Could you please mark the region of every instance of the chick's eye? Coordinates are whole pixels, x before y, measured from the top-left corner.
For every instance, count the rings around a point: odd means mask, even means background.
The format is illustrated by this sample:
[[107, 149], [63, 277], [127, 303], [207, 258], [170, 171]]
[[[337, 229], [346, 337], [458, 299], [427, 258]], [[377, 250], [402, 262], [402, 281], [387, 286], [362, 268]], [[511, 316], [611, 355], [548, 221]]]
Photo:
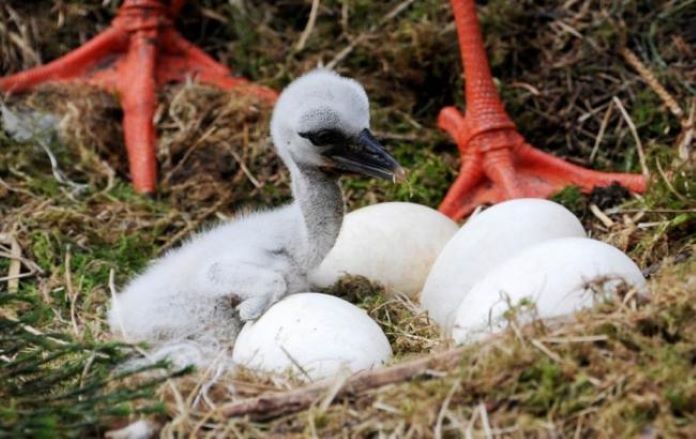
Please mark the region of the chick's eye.
[[315, 131], [314, 132], [302, 133], [302, 137], [309, 139], [315, 146], [324, 146], [337, 144], [341, 143], [345, 140], [345, 136], [340, 132], [336, 130], [328, 129], [323, 130]]

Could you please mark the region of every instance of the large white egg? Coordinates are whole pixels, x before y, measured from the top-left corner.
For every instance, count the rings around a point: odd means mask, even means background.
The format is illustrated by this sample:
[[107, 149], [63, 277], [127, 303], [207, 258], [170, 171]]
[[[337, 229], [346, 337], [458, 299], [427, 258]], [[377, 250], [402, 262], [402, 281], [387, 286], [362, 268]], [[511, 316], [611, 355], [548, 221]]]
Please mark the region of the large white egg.
[[456, 223], [436, 210], [419, 204], [400, 202], [387, 202], [373, 205], [356, 210], [346, 215], [335, 245], [321, 264], [310, 276], [310, 281], [314, 286], [325, 287], [332, 285], [344, 274], [360, 275], [380, 283], [389, 291], [398, 291], [414, 297], [420, 292], [433, 263], [446, 243], [459, 230]]
[[232, 359], [234, 363], [259, 371], [280, 373], [290, 370], [299, 377], [314, 380], [331, 377], [345, 370], [353, 372], [374, 368], [389, 360], [392, 354], [390, 344], [379, 326], [361, 309], [342, 299], [330, 295], [315, 293], [299, 293], [287, 297], [275, 304], [255, 322], [249, 322], [244, 326], [235, 343]]
[[484, 276], [487, 272], [525, 248], [544, 241], [565, 237], [585, 237], [585, 232], [579, 220], [569, 210], [557, 203], [542, 199], [515, 199], [495, 205], [472, 217], [447, 244], [436, 260], [426, 281], [421, 296], [421, 305], [445, 332], [449, 332], [457, 309], [460, 303], [474, 284]]
[[521, 314], [519, 324], [527, 323], [531, 317], [544, 319], [569, 314], [603, 300], [624, 286], [634, 288], [641, 294], [646, 294], [646, 282], [640, 270], [632, 260], [621, 251], [608, 244], [588, 238], [562, 238], [541, 243], [523, 250], [491, 271], [472, 288], [462, 301], [457, 312], [452, 334], [455, 340], [460, 343], [475, 340], [504, 328], [507, 324], [504, 314], [513, 306], [519, 305], [521, 300], [527, 299], [534, 304], [534, 314]]

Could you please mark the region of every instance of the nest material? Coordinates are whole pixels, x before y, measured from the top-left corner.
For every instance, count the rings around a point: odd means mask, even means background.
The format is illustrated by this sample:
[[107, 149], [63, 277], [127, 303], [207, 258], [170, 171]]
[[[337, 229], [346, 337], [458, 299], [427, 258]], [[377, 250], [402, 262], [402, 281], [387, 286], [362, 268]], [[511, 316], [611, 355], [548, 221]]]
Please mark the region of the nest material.
[[[144, 416], [158, 421], [164, 434], [262, 436], [266, 435], [371, 436], [382, 434], [411, 437], [476, 435], [523, 436], [573, 435], [620, 436], [695, 436], [696, 408], [694, 317], [696, 222], [696, 172], [680, 152], [693, 124], [694, 40], [691, 2], [509, 2], [500, 0], [480, 5], [487, 47], [508, 111], [527, 138], [538, 146], [576, 162], [605, 169], [638, 171], [636, 142], [627, 119], [611, 102], [621, 100], [646, 152], [652, 176], [650, 191], [640, 198], [611, 189], [586, 196], [571, 188], [556, 197], [581, 217], [592, 236], [609, 242], [629, 253], [651, 278], [652, 300], [646, 303], [616, 301], [579, 314], [576, 321], [509, 331], [493, 343], [465, 348], [456, 367], [435, 364], [412, 380], [352, 393], [330, 388], [306, 410], [284, 410], [274, 419], [228, 418], [217, 408], [268, 392], [277, 394], [301, 385], [290, 378], [197, 371], [180, 377], [172, 370], [122, 377], [115, 371], [132, 349], [114, 346], [103, 319], [110, 295], [151, 259], [211, 222], [232, 216], [239, 207], [277, 205], [289, 198], [288, 177], [268, 144], [268, 108], [242, 97], [187, 83], [163, 89], [157, 114], [161, 189], [156, 199], [141, 198], [130, 190], [120, 125], [122, 116], [115, 97], [82, 88], [52, 88], [8, 100], [10, 105], [21, 103], [62, 116], [62, 140], [50, 146], [68, 177], [91, 187], [79, 195], [54, 180], [45, 153], [31, 142], [18, 142], [0, 133], [0, 235], [0, 277], [20, 266], [21, 275], [9, 296], [0, 282], [0, 322], [9, 336], [0, 337], [0, 399], [9, 402], [0, 414], [0, 426], [10, 432], [101, 434]], [[463, 104], [456, 38], [447, 3], [437, 0], [374, 2], [319, 2], [318, 16], [301, 51], [294, 49], [306, 27], [311, 5], [304, 1], [222, 3], [205, 0], [188, 4], [178, 26], [185, 35], [241, 74], [277, 89], [316, 64], [336, 62], [336, 69], [363, 82], [373, 103], [372, 125], [410, 172], [409, 185], [398, 186], [359, 179], [342, 181], [349, 208], [386, 200], [413, 201], [436, 207], [459, 167], [455, 148], [434, 124], [442, 105]], [[2, 71], [16, 71], [37, 63], [63, 54], [107, 24], [118, 2], [107, 4], [42, 0], [38, 6], [14, 0], [0, 5]], [[426, 317], [405, 299], [383, 299], [379, 287], [358, 279], [348, 279], [331, 290], [368, 310], [387, 333], [400, 365], [451, 348]], [[684, 111], [679, 118], [622, 54], [626, 47], [638, 56]]]

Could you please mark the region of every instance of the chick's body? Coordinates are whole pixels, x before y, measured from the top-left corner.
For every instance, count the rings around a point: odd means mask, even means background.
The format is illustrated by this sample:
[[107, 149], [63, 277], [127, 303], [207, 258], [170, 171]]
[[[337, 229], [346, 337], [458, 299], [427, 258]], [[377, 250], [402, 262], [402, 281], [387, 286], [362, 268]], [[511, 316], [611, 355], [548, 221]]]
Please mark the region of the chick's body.
[[242, 321], [254, 319], [285, 295], [308, 290], [307, 273], [319, 265], [336, 241], [344, 213], [343, 201], [338, 179], [341, 170], [386, 178], [403, 172], [394, 160], [369, 133], [369, 107], [366, 94], [358, 83], [325, 70], [316, 70], [295, 81], [281, 94], [273, 114], [271, 132], [278, 153], [290, 170], [294, 202], [286, 206], [242, 216], [198, 235], [153, 263], [147, 270], [130, 282], [122, 292], [114, 297], [108, 318], [112, 329], [132, 341], [147, 341], [159, 346], [158, 357], [168, 356], [182, 345], [193, 346], [194, 357], [186, 353], [174, 361], [184, 364], [205, 364], [218, 348], [230, 348]]
[[193, 237], [189, 242], [158, 260], [144, 273], [128, 284], [109, 313], [109, 323], [130, 339], [141, 340], [161, 340], [194, 336], [202, 331], [212, 331], [219, 337], [234, 338], [239, 325], [234, 308], [243, 299], [255, 296], [272, 300], [285, 294], [306, 290], [308, 286], [306, 276], [312, 258], [305, 254], [299, 241], [303, 234], [293, 213], [297, 206], [289, 205], [277, 210], [253, 213]]

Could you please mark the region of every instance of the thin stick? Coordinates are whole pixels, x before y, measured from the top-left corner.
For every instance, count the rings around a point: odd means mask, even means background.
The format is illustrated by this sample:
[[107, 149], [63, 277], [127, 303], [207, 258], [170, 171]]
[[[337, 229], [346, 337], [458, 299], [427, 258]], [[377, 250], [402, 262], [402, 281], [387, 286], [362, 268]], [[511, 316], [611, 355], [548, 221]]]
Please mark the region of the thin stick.
[[29, 277], [30, 277], [35, 273], [24, 272], [26, 273], [21, 273], [14, 276], [6, 276], [0, 277], [0, 282], [4, 282], [9, 281], [16, 279], [21, 279]]
[[0, 257], [11, 259], [17, 259], [28, 268], [30, 269], [32, 274], [37, 272], [44, 275], [44, 270], [40, 267], [33, 261], [28, 259], [21, 256], [17, 257], [11, 253], [7, 253], [0, 250]]
[[8, 272], [7, 280], [8, 292], [15, 293], [19, 290], [19, 281], [21, 277], [21, 270], [22, 262], [21, 264], [22, 253], [21, 248], [17, 240], [13, 235], [9, 235], [10, 247], [11, 245], [10, 254], [12, 255]]
[[[225, 146], [226, 146], [233, 157], [237, 162], [241, 170], [250, 182], [258, 189], [262, 188], [263, 184], [254, 176], [244, 162], [244, 161], [234, 149], [228, 142], [224, 142]], [[245, 127], [244, 133], [246, 138], [248, 132]]]
[[600, 145], [603, 139], [613, 108], [612, 102], [610, 102], [603, 118], [591, 153], [589, 159], [590, 163], [593, 163], [594, 161]]
[[642, 143], [639, 137], [636, 127], [622, 103], [618, 97], [614, 96], [612, 99], [615, 104], [616, 104], [628, 126], [631, 133], [636, 143], [636, 148], [638, 153], [639, 159], [640, 164], [642, 169], [642, 173], [646, 178], [650, 176]]
[[538, 349], [543, 353], [556, 362], [560, 363], [562, 360], [560, 356], [547, 348], [542, 342], [536, 339], [531, 339], [530, 341], [532, 345]]
[[[389, 367], [358, 373], [347, 380], [336, 393], [334, 400], [340, 399], [346, 396], [386, 385], [405, 381], [427, 373], [429, 369], [449, 369], [455, 366], [463, 357], [466, 348], [461, 347], [405, 362]], [[220, 407], [220, 413], [225, 417], [249, 416], [255, 419], [269, 419], [303, 410], [319, 400], [335, 382], [331, 381], [321, 381], [311, 385], [281, 393], [268, 394], [229, 403]]]
[[680, 136], [680, 140], [678, 143], [678, 155], [681, 160], [686, 161], [690, 159], [691, 155], [691, 146], [694, 136], [694, 121], [696, 113], [696, 98], [691, 100], [688, 118], [682, 121], [682, 133]]
[[68, 246], [65, 257], [64, 267], [65, 271], [65, 281], [68, 294], [68, 298], [70, 302], [70, 317], [74, 332], [76, 337], [79, 337], [80, 333], [79, 326], [77, 322], [76, 314], [77, 314], [76, 310], [77, 294], [73, 286], [71, 268], [71, 260], [72, 256], [70, 247]]
[[674, 187], [669, 179], [665, 173], [661, 165], [659, 160], [656, 160], [656, 167], [660, 175], [667, 187], [670, 192], [678, 198], [683, 201], [688, 201], [688, 199], [677, 191]]
[[602, 222], [605, 227], [610, 228], [614, 226], [614, 221], [605, 214], [596, 204], [592, 203], [590, 206], [590, 210], [593, 215]]
[[651, 70], [642, 63], [635, 53], [625, 47], [619, 51], [626, 61], [636, 70], [647, 85], [658, 95], [665, 105], [669, 108], [673, 115], [681, 119], [684, 113], [674, 97], [662, 86]]
[[484, 433], [484, 437], [487, 439], [492, 439], [493, 435], [492, 434], [491, 427], [489, 422], [487, 410], [484, 403], [482, 401], [479, 406], [480, 415]]
[[475, 424], [476, 421], [480, 414], [480, 410], [474, 409], [469, 420], [466, 431], [465, 432], [465, 438], [468, 439], [472, 439], [474, 438], [473, 431]]
[[341, 388], [345, 385], [346, 381], [350, 378], [350, 374], [339, 374], [335, 381], [334, 385], [330, 388], [327, 393], [323, 400], [319, 406], [319, 408], [322, 412], [326, 411], [335, 399], [337, 395]]
[[302, 33], [296, 45], [295, 50], [299, 52], [304, 49], [306, 43], [314, 28], [318, 12], [320, 1], [318, 0], [312, 0], [312, 3], [309, 18], [305, 28]]
[[436, 424], [433, 435], [434, 437], [439, 439], [443, 437], [442, 430], [442, 425], [444, 421], [445, 414], [448, 410], [449, 405], [454, 394], [460, 386], [461, 382], [461, 378], [456, 380], [447, 394], [443, 402], [437, 418]]
[[606, 335], [597, 335], [593, 336], [585, 336], [563, 337], [546, 337], [539, 340], [541, 340], [550, 343], [562, 344], [569, 343], [593, 343], [599, 341], [605, 341], [609, 339]]

